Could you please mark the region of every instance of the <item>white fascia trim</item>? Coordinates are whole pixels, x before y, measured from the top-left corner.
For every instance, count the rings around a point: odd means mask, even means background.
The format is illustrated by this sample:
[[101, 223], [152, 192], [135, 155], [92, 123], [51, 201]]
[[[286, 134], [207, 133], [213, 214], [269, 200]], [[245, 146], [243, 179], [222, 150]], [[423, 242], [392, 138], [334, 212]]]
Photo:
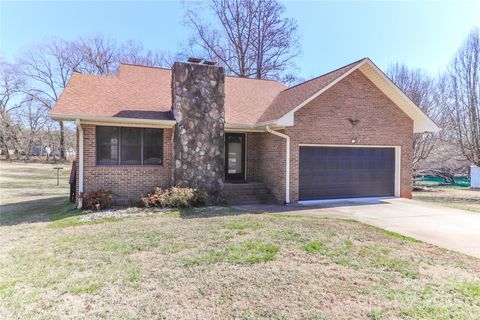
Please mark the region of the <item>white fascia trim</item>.
[[82, 207], [82, 199], [81, 195], [83, 192], [83, 186], [84, 178], [83, 180], [84, 172], [84, 148], [83, 143], [84, 145], [83, 129], [82, 127], [79, 119], [78, 118], [75, 122], [79, 133], [78, 138], [79, 136], [79, 142], [78, 140], [79, 146], [79, 194], [77, 195], [78, 199], [77, 208], [81, 209]]
[[360, 145], [354, 144], [350, 145], [334, 144], [299, 144], [299, 147], [337, 147], [360, 148], [394, 148], [395, 152], [395, 179], [394, 193], [395, 197], [401, 197], [401, 162], [402, 150], [401, 146], [395, 145]]
[[[422, 121], [422, 123], [415, 123], [419, 120], [414, 119], [415, 130], [413, 131], [417, 133], [426, 132], [438, 132], [442, 129], [436, 125], [413, 101], [401, 90], [386, 76], [384, 72], [379, 69], [370, 59], [366, 58], [366, 64], [374, 70], [380, 76], [382, 80], [389, 84], [389, 85], [405, 102], [410, 111], [416, 114]], [[401, 106], [399, 106], [404, 112], [408, 114]], [[360, 70], [364, 75], [368, 77], [362, 70]], [[388, 96], [388, 94], [382, 90], [382, 92]]]
[[[276, 121], [276, 123], [286, 126], [294, 126], [294, 113], [303, 107], [323, 93], [348, 76], [356, 70], [364, 66], [367, 65], [373, 69], [398, 95], [404, 100], [409, 109], [418, 117], [414, 120], [414, 132], [436, 132], [440, 131], [440, 128], [417, 106], [372, 62], [369, 58], [365, 58], [364, 60], [341, 76], [336, 79], [300, 104]], [[362, 73], [368, 77], [363, 71]], [[400, 106], [399, 106], [402, 110], [404, 109]]]
[[291, 126], [293, 126], [294, 117], [294, 113], [305, 106], [306, 105], [313, 100], [326, 91], [345, 78], [356, 70], [361, 66], [366, 63], [367, 59], [364, 59], [363, 61], [359, 63], [354, 67], [341, 76], [337, 78], [325, 87], [320, 90], [297, 106], [279, 119], [278, 122], [284, 123], [288, 123]]
[[286, 143], [286, 154], [285, 175], [285, 203], [288, 204], [290, 203], [290, 138], [288, 135], [275, 131], [270, 128], [270, 126], [266, 126], [266, 130], [270, 133], [285, 139]]
[[175, 120], [161, 120], [149, 119], [127, 118], [104, 116], [80, 115], [72, 115], [59, 113], [49, 112], [48, 114], [53, 120], [62, 121], [75, 121], [79, 120], [85, 124], [102, 124], [109, 125], [107, 124], [116, 125], [114, 124], [121, 125], [119, 124], [137, 125], [141, 126], [144, 125], [148, 125], [157, 127], [162, 128], [171, 128], [175, 126], [176, 122]]
[[225, 123], [224, 126], [224, 130], [227, 132], [262, 132], [266, 131], [261, 129], [262, 128], [257, 128], [255, 125], [251, 124], [231, 123]]
[[230, 123], [225, 123], [224, 128], [226, 132], [267, 132], [266, 126], [267, 127], [268, 126], [273, 127], [278, 130], [278, 129], [282, 129], [286, 126], [279, 125], [277, 121], [271, 121], [267, 122], [252, 124]]

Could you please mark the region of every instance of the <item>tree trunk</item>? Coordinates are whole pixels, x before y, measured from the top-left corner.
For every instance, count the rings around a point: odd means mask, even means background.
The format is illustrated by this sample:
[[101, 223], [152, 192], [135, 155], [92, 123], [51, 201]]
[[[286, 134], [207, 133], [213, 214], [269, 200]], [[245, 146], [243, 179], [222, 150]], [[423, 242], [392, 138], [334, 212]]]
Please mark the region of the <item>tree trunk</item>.
[[31, 136], [28, 141], [27, 148], [25, 155], [25, 159], [28, 160], [30, 159], [30, 154], [31, 156], [33, 149], [32, 151], [33, 147], [32, 149], [33, 143]]
[[2, 150], [3, 148], [6, 158], [6, 160], [10, 160], [10, 156], [8, 146], [5, 141], [3, 135], [0, 135], [0, 141], [2, 145]]
[[60, 159], [64, 160], [66, 159], [65, 152], [65, 140], [64, 125], [63, 121], [59, 121], [60, 129]]

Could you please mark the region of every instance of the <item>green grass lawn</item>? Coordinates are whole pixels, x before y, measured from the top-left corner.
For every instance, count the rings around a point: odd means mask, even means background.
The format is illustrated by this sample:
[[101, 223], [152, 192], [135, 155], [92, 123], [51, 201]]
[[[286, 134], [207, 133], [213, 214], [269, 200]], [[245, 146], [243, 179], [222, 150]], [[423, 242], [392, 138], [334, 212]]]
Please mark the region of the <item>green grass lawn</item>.
[[0, 228], [0, 319], [325, 319], [477, 319], [480, 312], [480, 260], [439, 248], [402, 236], [353, 221], [280, 214], [253, 214], [230, 208], [207, 208], [140, 217], [98, 220], [85, 223], [81, 218], [83, 213], [64, 201], [48, 210], [23, 212], [21, 220], [11, 213]]
[[48, 215], [49, 221], [26, 223], [0, 227], [0, 319], [98, 318], [117, 319], [200, 319], [334, 319], [349, 318], [382, 319], [477, 319], [480, 312], [480, 260], [472, 258], [352, 221], [272, 214], [253, 214], [216, 208], [214, 215], [209, 215], [207, 209], [145, 217], [99, 220], [92, 223], [79, 220], [81, 212], [68, 205]]

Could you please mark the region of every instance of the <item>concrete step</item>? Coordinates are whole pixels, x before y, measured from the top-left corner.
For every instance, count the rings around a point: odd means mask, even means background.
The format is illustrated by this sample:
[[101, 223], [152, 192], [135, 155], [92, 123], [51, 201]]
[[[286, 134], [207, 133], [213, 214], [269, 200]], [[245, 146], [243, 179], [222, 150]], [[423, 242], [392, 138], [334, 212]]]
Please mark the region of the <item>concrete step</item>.
[[224, 192], [224, 194], [232, 197], [246, 195], [250, 196], [263, 195], [270, 195], [271, 193], [267, 190], [251, 191], [253, 190], [246, 190], [244, 191], [226, 192]]
[[246, 184], [230, 185], [232, 184], [226, 185], [228, 184], [224, 185], [224, 191], [228, 191], [247, 190], [254, 190], [265, 189], [265, 186], [262, 184], [256, 184], [254, 185]]
[[236, 184], [228, 183], [224, 184], [224, 191], [225, 199], [227, 203], [236, 205], [245, 204], [268, 204], [275, 203], [274, 198], [268, 189], [263, 183], [259, 182], [252, 182], [248, 183]]

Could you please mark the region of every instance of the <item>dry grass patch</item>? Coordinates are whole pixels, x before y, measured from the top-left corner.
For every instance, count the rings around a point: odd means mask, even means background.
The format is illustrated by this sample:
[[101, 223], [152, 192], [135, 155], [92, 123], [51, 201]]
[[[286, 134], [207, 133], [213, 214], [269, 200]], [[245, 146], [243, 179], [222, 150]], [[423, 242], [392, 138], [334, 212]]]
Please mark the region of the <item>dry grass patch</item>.
[[474, 319], [480, 312], [480, 261], [351, 221], [310, 217], [261, 214], [241, 214], [230, 208], [213, 208], [214, 214], [204, 209], [186, 214], [128, 218], [117, 221], [92, 224], [70, 222], [76, 217], [69, 208], [56, 211], [55, 229], [47, 223], [1, 227], [0, 232], [11, 240], [0, 244], [0, 317], [9, 319], [88, 318], [128, 319], [149, 318], [172, 319], [300, 319], [349, 318], [382, 319], [395, 318], [424, 319], [443, 318]]
[[[65, 204], [67, 200], [69, 192], [69, 186], [68, 182], [71, 164], [67, 163], [57, 165], [40, 163], [10, 162], [1, 160], [0, 163], [0, 225], [8, 225], [26, 222], [30, 222], [48, 220], [47, 214], [52, 211]], [[59, 185], [57, 187], [56, 172], [53, 168], [58, 166], [65, 168], [60, 173]]]
[[413, 192], [413, 199], [418, 200], [429, 202], [448, 207], [466, 210], [470, 212], [480, 213], [480, 189], [474, 189], [463, 187], [452, 186], [450, 187], [432, 187], [432, 191], [419, 191]]
[[[0, 188], [2, 191], [0, 198], [0, 205], [10, 204], [22, 202], [26, 200], [33, 200], [56, 197], [63, 197], [69, 193], [69, 186], [68, 181], [70, 173], [71, 163], [55, 164], [16, 162], [11, 162], [0, 160]], [[64, 170], [60, 170], [60, 182], [57, 187], [56, 171], [52, 168], [61, 166]]]

